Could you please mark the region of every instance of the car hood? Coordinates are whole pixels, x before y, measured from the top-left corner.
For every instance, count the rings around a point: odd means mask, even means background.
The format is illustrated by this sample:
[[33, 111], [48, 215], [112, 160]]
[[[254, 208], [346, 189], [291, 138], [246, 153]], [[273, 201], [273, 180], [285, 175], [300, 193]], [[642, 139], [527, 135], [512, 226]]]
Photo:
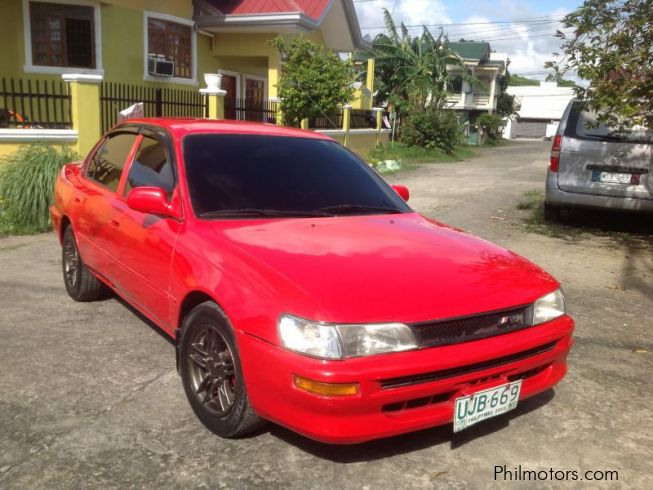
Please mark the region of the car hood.
[[249, 257], [248, 265], [263, 267], [278, 280], [290, 281], [293, 287], [304, 291], [302, 304], [287, 304], [286, 312], [316, 320], [334, 322], [352, 322], [392, 321], [415, 322], [473, 314], [528, 304], [559, 286], [557, 281], [538, 267], [512, 252], [448, 226], [425, 218], [415, 213], [408, 214], [295, 219], [214, 221], [211, 226], [217, 234]]

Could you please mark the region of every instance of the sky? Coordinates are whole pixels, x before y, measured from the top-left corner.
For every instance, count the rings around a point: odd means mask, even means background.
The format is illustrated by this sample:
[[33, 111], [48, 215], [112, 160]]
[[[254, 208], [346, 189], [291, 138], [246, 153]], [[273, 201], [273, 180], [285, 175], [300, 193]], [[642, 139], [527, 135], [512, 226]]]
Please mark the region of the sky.
[[[557, 29], [564, 30], [558, 21], [582, 4], [582, 0], [549, 0], [545, 1], [527, 0], [354, 0], [363, 34], [374, 35], [384, 31], [382, 8], [388, 8], [398, 26], [403, 21], [408, 27], [411, 34], [419, 35], [425, 23], [433, 34], [438, 34], [440, 27], [434, 24], [446, 24], [442, 27], [452, 42], [460, 39], [489, 41], [494, 51], [508, 53], [510, 61], [509, 71], [513, 74], [518, 74], [538, 79], [544, 79], [548, 73], [543, 66], [545, 62], [554, 59], [553, 53], [559, 52], [561, 40], [553, 36]], [[573, 73], [565, 78], [576, 79]]]

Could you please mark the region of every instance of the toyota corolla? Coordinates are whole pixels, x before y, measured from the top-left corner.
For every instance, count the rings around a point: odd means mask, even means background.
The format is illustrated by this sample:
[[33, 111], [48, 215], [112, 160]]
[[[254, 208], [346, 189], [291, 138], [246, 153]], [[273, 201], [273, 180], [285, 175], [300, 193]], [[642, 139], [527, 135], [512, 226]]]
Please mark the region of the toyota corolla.
[[564, 377], [573, 328], [559, 283], [536, 265], [507, 250], [416, 213], [407, 204], [409, 193], [405, 187], [389, 185], [352, 152], [319, 133], [253, 123], [202, 120], [142, 119], [118, 125], [102, 138], [83, 161], [65, 165], [57, 179], [51, 217], [62, 244], [63, 279], [68, 294], [76, 301], [96, 300], [110, 288], [159, 326], [177, 344], [177, 365], [189, 404], [206, 427], [222, 437], [235, 437], [250, 432], [268, 420], [315, 439], [332, 443], [355, 443], [450, 423], [454, 432], [513, 409], [526, 398], [549, 389]]

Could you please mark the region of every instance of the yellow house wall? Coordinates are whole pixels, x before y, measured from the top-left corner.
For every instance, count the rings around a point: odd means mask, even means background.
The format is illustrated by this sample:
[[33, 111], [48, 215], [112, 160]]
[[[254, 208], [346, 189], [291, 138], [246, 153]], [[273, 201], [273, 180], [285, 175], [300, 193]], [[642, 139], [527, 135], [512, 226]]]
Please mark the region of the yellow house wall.
[[[192, 19], [192, 0], [101, 0], [100, 5], [102, 59], [105, 80], [118, 82], [170, 86], [163, 78], [161, 82], [143, 81], [144, 61], [144, 47], [143, 10], [172, 15], [186, 19]], [[25, 63], [22, 0], [0, 0], [0, 77], [48, 80], [61, 80], [61, 74], [24, 73], [23, 68]], [[197, 48], [197, 78], [199, 86], [203, 86], [202, 74], [216, 71], [216, 61], [212, 54], [212, 38], [197, 32], [196, 38]], [[193, 87], [181, 84], [173, 84], [178, 87]]]

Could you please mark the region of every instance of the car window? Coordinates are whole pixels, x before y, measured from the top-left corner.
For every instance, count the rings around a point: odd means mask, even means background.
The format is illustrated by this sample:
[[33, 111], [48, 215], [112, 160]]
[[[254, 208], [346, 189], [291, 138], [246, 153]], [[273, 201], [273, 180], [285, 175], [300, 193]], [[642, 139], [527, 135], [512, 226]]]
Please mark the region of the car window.
[[234, 134], [195, 134], [184, 137], [184, 161], [191, 201], [196, 214], [243, 210], [273, 210], [301, 214], [339, 206], [355, 209], [369, 208], [371, 214], [385, 210], [407, 213], [410, 209], [391, 187], [366, 164], [352, 153], [335, 142], [321, 139]]
[[172, 164], [168, 156], [164, 143], [149, 136], [145, 136], [142, 141], [137, 151], [132, 163], [125, 188], [125, 194], [135, 187], [149, 186], [163, 188], [170, 198], [170, 196], [175, 186], [175, 179]]
[[87, 176], [114, 191], [117, 190], [126, 159], [137, 137], [137, 134], [125, 133], [121, 133], [109, 137], [97, 150], [89, 163], [87, 171]]
[[598, 121], [596, 113], [580, 109], [576, 104], [570, 113], [569, 126], [571, 130], [569, 135], [574, 137], [602, 141], [611, 141], [631, 143], [653, 143], [653, 133], [645, 128], [631, 127], [611, 127]]

